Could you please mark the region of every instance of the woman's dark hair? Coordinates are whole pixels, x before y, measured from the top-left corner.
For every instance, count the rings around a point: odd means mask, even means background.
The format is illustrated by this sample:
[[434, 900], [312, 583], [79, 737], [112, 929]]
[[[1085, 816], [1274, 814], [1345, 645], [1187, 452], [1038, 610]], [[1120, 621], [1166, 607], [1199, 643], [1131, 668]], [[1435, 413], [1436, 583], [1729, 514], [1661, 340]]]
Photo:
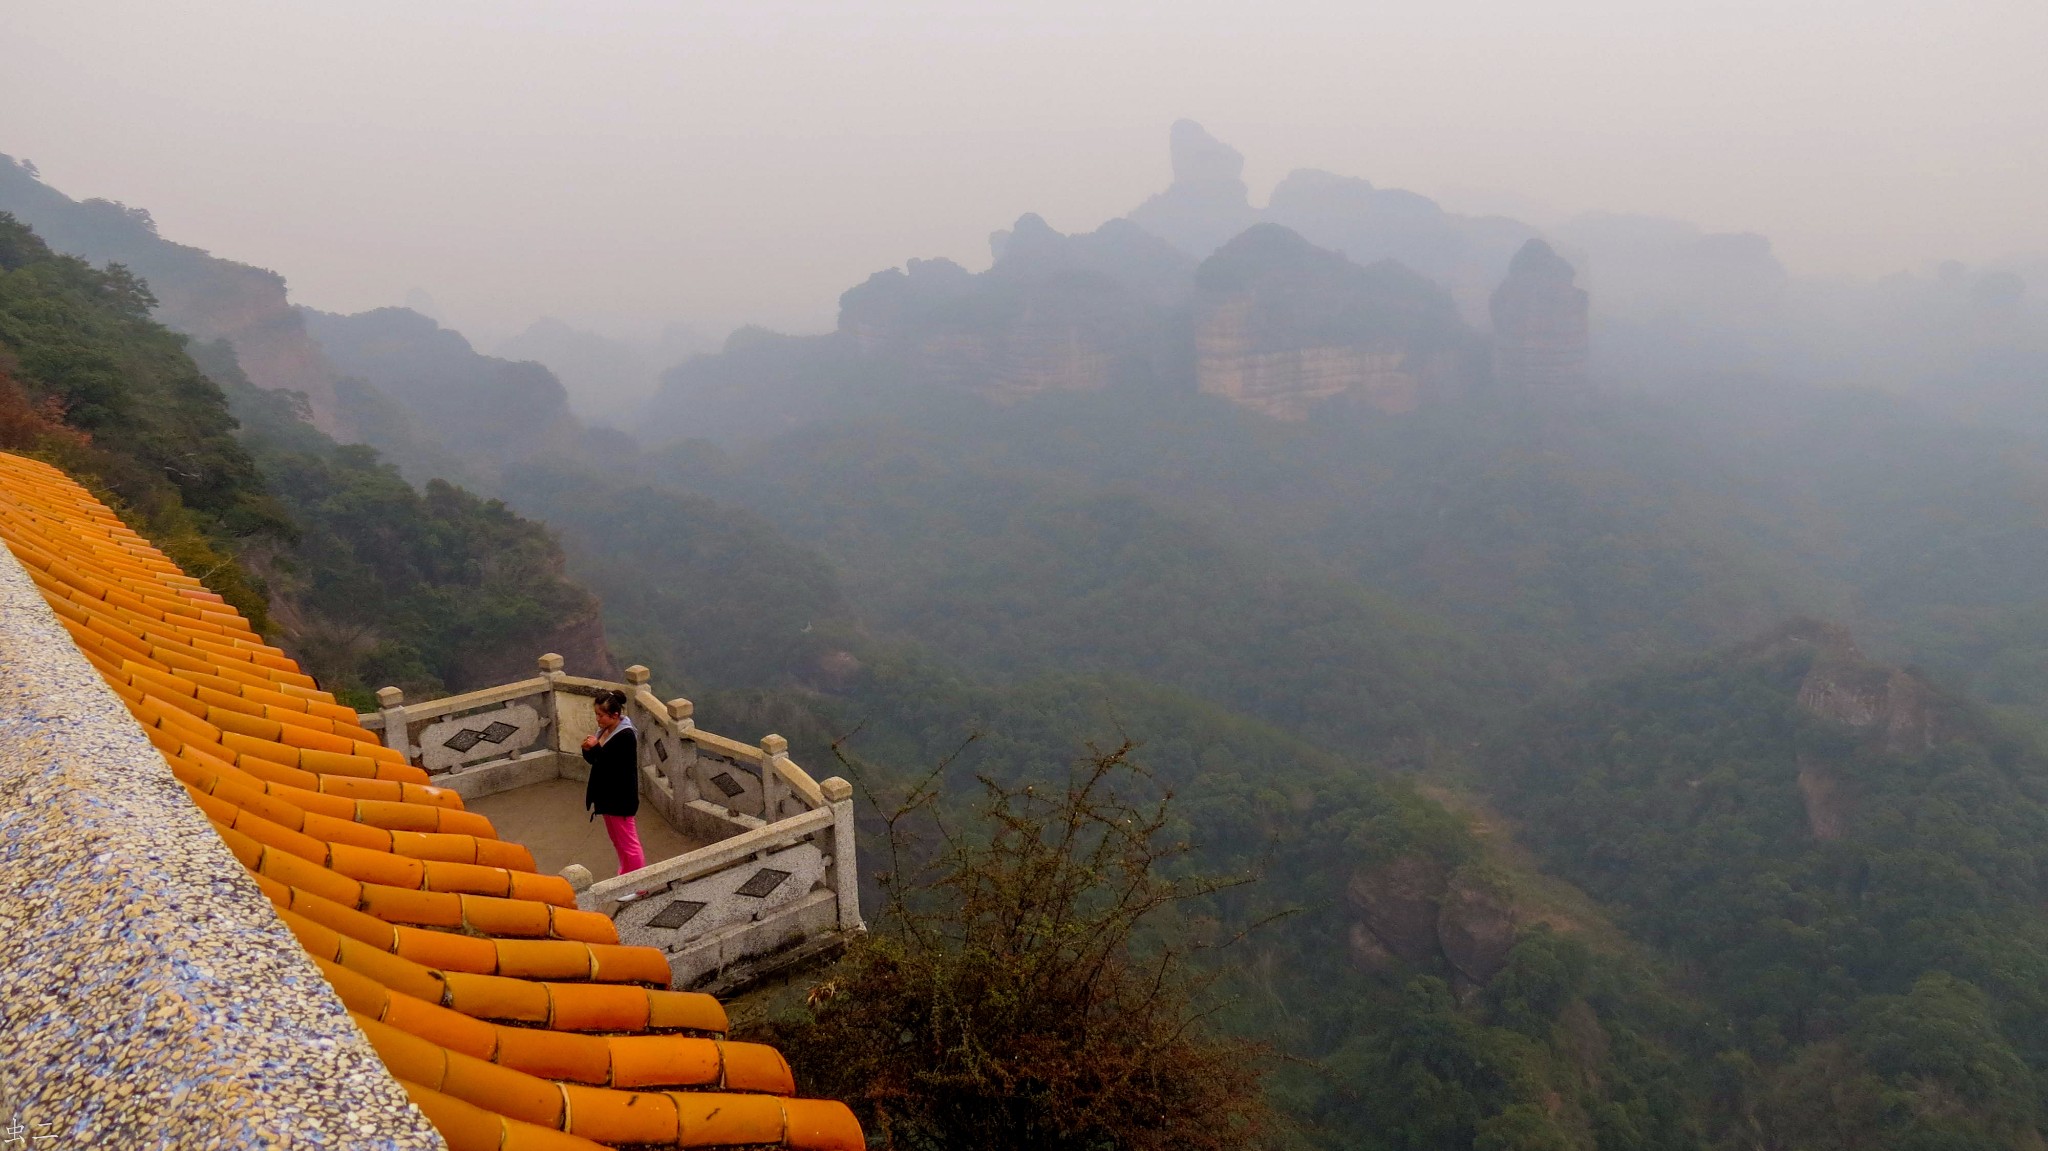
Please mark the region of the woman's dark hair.
[[621, 714], [627, 702], [627, 697], [623, 692], [615, 689], [606, 689], [598, 692], [595, 697], [595, 704], [608, 714]]

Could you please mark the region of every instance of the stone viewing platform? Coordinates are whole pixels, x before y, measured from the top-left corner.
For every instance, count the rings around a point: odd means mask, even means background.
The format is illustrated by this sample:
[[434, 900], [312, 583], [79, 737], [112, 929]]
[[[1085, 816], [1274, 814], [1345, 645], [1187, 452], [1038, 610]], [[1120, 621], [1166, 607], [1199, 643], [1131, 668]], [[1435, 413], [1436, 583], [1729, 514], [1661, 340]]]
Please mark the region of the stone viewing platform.
[[[655, 701], [639, 668], [625, 686], [653, 762], [642, 764], [646, 805], [698, 847], [599, 883], [542, 873], [533, 855], [467, 801], [562, 777], [598, 681], [574, 680], [548, 660], [534, 680], [409, 708], [395, 695], [371, 718], [346, 708], [85, 490], [46, 463], [0, 454], [0, 1042], [0, 1128], [42, 1147], [323, 1147], [535, 1151], [618, 1147], [761, 1147], [857, 1151], [865, 1138], [842, 1103], [801, 1098], [787, 1062], [771, 1047], [727, 1040], [723, 1006], [678, 982], [715, 987], [826, 947], [859, 927], [848, 785], [803, 774], [774, 736], [753, 747], [694, 730], [686, 701]], [[612, 897], [631, 889], [661, 894], [622, 906]]]
[[[529, 844], [541, 836], [569, 855], [561, 871], [577, 891], [577, 906], [611, 915], [625, 941], [660, 948], [669, 961], [675, 987], [730, 993], [765, 975], [833, 950], [862, 929], [850, 783], [836, 777], [818, 782], [788, 757], [786, 740], [774, 734], [751, 746], [699, 729], [689, 699], [658, 699], [647, 667], [630, 667], [623, 683], [566, 675], [561, 656], [548, 653], [531, 679], [409, 706], [395, 687], [380, 691], [381, 711], [360, 716], [360, 724], [425, 771], [430, 782], [462, 796], [472, 811], [510, 815], [500, 826]], [[627, 715], [639, 733], [641, 838], [647, 847], [666, 843], [677, 849], [634, 872], [592, 880], [612, 866], [613, 852], [599, 825], [586, 819], [581, 792], [589, 770], [579, 751], [583, 738], [596, 733], [591, 701], [608, 688], [625, 694]], [[519, 802], [536, 791], [540, 802]]]

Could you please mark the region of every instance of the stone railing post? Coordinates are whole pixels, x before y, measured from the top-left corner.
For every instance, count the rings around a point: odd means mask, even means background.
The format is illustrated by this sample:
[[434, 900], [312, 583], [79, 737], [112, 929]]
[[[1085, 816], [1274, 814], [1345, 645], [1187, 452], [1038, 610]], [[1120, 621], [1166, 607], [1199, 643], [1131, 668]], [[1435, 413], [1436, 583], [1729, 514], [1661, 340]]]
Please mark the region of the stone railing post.
[[543, 717], [548, 726], [550, 744], [559, 752], [572, 750], [564, 746], [563, 728], [560, 719], [560, 704], [557, 686], [564, 674], [564, 657], [555, 653], [546, 653], [537, 658], [537, 669], [549, 682], [549, 689], [546, 694], [545, 713]]
[[406, 725], [406, 712], [402, 690], [394, 686], [386, 686], [375, 692], [383, 722], [382, 741], [386, 747], [399, 751], [410, 763], [413, 759], [415, 749], [411, 747]]
[[632, 701], [637, 703], [652, 716], [661, 717], [667, 715], [667, 706], [655, 696], [650, 686], [651, 670], [643, 665], [633, 665], [625, 670], [625, 678], [629, 688], [627, 694]]
[[701, 799], [703, 794], [697, 753], [690, 737], [694, 729], [694, 703], [688, 699], [679, 697], [666, 702], [667, 715], [680, 737], [676, 745], [676, 753], [680, 758], [671, 774], [679, 799], [685, 802]]
[[760, 778], [761, 782], [762, 818], [771, 824], [780, 818], [780, 806], [787, 789], [777, 768], [778, 762], [787, 760], [787, 740], [777, 734], [771, 734], [763, 737], [759, 745], [763, 755]]
[[834, 882], [838, 905], [838, 925], [843, 931], [864, 929], [859, 905], [858, 870], [855, 860], [855, 834], [851, 783], [843, 778], [834, 776], [822, 781], [819, 786], [834, 815], [832, 858]]

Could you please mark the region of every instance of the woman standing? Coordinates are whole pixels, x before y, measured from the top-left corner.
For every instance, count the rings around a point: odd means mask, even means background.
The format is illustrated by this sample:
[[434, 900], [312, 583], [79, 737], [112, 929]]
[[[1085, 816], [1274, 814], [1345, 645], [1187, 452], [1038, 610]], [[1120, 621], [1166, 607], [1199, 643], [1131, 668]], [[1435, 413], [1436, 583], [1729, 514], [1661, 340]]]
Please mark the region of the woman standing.
[[598, 733], [582, 740], [582, 754], [591, 767], [586, 792], [586, 810], [603, 817], [606, 829], [618, 857], [620, 875], [646, 865], [635, 822], [639, 804], [637, 734], [629, 717], [624, 715], [625, 693], [612, 689], [599, 692], [593, 704]]

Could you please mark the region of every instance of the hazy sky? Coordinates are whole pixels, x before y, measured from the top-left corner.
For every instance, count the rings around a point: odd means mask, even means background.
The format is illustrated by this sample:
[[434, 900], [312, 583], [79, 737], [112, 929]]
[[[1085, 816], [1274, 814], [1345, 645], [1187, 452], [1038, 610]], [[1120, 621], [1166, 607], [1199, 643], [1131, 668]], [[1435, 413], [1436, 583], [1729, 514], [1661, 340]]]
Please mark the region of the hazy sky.
[[1650, 212], [1770, 235], [1794, 272], [1877, 274], [1947, 256], [1973, 261], [2048, 250], [2048, 0], [1723, 0], [1404, 0], [1400, 3], [840, 4], [347, 0], [341, 3], [0, 0], [0, 151], [34, 160], [55, 187], [150, 208], [166, 236], [284, 272], [301, 302], [346, 311], [397, 302], [416, 286], [485, 343], [541, 314], [624, 323], [765, 321], [791, 328], [829, 327], [840, 290], [912, 255], [986, 265], [986, 233], [1031, 210], [1067, 231], [1091, 229], [1167, 183], [1166, 127], [1186, 115], [1245, 152], [1255, 202], [1290, 168], [1321, 167], [1462, 202]]

